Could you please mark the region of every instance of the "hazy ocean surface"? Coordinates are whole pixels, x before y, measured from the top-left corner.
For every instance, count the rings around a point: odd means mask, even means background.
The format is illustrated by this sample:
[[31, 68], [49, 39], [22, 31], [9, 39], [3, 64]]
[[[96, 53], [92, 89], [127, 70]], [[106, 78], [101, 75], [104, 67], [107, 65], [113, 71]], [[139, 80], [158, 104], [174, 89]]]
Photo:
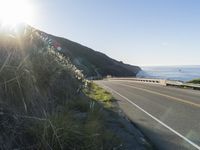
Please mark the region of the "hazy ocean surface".
[[157, 67], [153, 66], [155, 67], [141, 67], [142, 69], [142, 71], [138, 73], [137, 77], [152, 78], [166, 79], [171, 80], [188, 81], [196, 78], [200, 78], [200, 66], [162, 66]]

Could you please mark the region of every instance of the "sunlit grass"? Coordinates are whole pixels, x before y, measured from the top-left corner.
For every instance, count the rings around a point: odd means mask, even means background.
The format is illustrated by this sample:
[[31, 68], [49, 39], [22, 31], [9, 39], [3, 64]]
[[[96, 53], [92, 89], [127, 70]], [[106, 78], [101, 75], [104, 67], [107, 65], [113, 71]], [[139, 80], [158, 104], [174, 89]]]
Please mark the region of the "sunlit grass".
[[[103, 149], [113, 149], [121, 144], [120, 140], [113, 131], [107, 128], [107, 124], [103, 106], [92, 100], [78, 90], [82, 84], [82, 80], [78, 80], [75, 76], [83, 76], [81, 75], [77, 75], [77, 69], [70, 61], [51, 48], [45, 43], [34, 33], [29, 33], [31, 36], [24, 35], [18, 39], [8, 36], [0, 35], [0, 117], [1, 121], [0, 128], [0, 149], [67, 149], [71, 150], [78, 149], [96, 150]], [[111, 100], [111, 95], [101, 89], [99, 94], [97, 91], [100, 88], [94, 85], [94, 90], [88, 91], [96, 99], [101, 99], [106, 102]]]
[[102, 88], [98, 85], [92, 82], [88, 82], [88, 89], [85, 89], [84, 91], [88, 97], [89, 96], [92, 99], [98, 102], [100, 102], [104, 104], [106, 105], [104, 106], [110, 107], [113, 105], [110, 103], [114, 101], [114, 99], [111, 93], [110, 93], [104, 89]]

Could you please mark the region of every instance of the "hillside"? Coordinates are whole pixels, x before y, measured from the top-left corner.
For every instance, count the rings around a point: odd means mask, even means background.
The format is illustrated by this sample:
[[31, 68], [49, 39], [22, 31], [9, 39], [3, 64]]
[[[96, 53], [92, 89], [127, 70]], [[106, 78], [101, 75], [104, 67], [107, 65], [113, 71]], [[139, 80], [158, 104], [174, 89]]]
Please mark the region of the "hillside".
[[62, 48], [61, 52], [66, 56], [68, 56], [73, 64], [79, 69], [83, 71], [83, 74], [87, 77], [97, 76], [101, 77], [102, 76], [104, 77], [108, 75], [119, 77], [136, 76], [136, 75], [141, 69], [137, 66], [130, 65], [128, 64], [124, 64], [123, 62], [115, 60], [102, 53], [77, 43], [64, 38], [54, 36], [41, 31], [36, 30], [41, 34], [41, 35], [46, 37], [46, 41], [47, 40], [51, 43], [59, 43]]
[[143, 135], [127, 120], [119, 115], [111, 103], [113, 100], [112, 95], [106, 91], [90, 83], [87, 84], [81, 72], [72, 64], [68, 58], [60, 54], [55, 47], [51, 47], [37, 31], [32, 28], [28, 27], [24, 29], [10, 30], [0, 29], [0, 123], [0, 150], [25, 149], [38, 149], [47, 150], [51, 149], [60, 150], [98, 150], [103, 149], [108, 150], [112, 149], [121, 150], [134, 148], [143, 150], [152, 148], [150, 144], [145, 140]]
[[[61, 141], [55, 136], [62, 135], [56, 131], [59, 126], [62, 127], [65, 121], [76, 123], [69, 120], [74, 117], [68, 115], [70, 105], [65, 105], [76, 98], [77, 93], [82, 81], [77, 79], [76, 68], [68, 61], [52, 49], [49, 49], [45, 43], [31, 30], [22, 30], [17, 33], [13, 30], [0, 29], [0, 123], [0, 150], [23, 149], [60, 149], [64, 141]], [[66, 145], [74, 142], [65, 141]], [[66, 126], [65, 132], [70, 133]], [[63, 140], [67, 140], [63, 134]], [[68, 114], [64, 116], [65, 112]], [[59, 123], [59, 119], [62, 119]], [[69, 138], [68, 140], [73, 140]]]

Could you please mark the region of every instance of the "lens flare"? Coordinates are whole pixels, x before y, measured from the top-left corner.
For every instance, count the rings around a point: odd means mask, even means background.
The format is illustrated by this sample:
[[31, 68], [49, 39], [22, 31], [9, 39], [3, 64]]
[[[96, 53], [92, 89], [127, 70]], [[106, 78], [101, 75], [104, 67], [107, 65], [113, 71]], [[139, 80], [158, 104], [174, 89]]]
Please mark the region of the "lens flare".
[[7, 25], [13, 25], [15, 24], [25, 22], [23, 23], [28, 23], [32, 22], [33, 17], [33, 9], [30, 0], [0, 0], [0, 22]]

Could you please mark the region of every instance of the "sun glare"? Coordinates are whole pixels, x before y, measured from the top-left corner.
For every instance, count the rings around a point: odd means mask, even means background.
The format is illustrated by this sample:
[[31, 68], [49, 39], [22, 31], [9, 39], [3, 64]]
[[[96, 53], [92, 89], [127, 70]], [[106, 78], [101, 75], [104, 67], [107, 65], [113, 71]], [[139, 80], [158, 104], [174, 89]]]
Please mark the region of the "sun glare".
[[28, 23], [28, 24], [32, 22], [33, 18], [33, 10], [32, 6], [30, 2], [30, 0], [0, 0], [0, 22], [7, 25], [13, 25], [15, 24], [25, 22], [23, 23]]

